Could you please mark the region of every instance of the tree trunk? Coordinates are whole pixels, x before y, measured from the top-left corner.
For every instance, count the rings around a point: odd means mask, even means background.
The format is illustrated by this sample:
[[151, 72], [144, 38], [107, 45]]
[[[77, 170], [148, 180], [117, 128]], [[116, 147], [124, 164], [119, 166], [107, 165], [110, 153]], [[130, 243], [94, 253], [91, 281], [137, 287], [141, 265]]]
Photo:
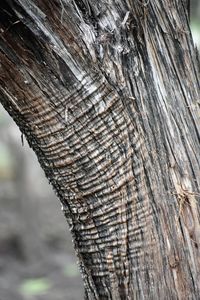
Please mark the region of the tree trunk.
[[79, 0], [8, 0], [1, 3], [0, 22], [0, 86], [1, 102], [20, 128], [37, 155], [39, 161], [61, 202], [63, 210], [70, 227], [84, 282], [86, 299], [200, 299], [200, 220], [199, 189], [200, 185], [199, 114], [200, 96], [198, 78], [199, 64], [190, 33], [186, 0], [156, 0], [152, 1], [128, 0], [109, 1]]

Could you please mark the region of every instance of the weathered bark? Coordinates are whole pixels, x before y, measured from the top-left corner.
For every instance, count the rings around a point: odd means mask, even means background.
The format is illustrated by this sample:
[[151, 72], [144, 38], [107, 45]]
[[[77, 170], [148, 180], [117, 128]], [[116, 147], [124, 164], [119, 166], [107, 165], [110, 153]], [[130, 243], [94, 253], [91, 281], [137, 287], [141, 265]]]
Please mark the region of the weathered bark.
[[36, 153], [40, 163], [61, 201], [65, 215], [70, 226], [84, 281], [87, 299], [200, 299], [200, 273], [199, 249], [200, 245], [199, 194], [200, 181], [199, 176], [199, 102], [200, 96], [198, 79], [199, 65], [193, 44], [188, 23], [187, 0], [156, 0], [147, 2], [126, 0], [119, 1], [91, 0], [74, 1], [58, 0], [12, 0], [1, 3], [0, 22], [0, 53], [1, 65], [0, 80], [1, 102], [13, 118]]

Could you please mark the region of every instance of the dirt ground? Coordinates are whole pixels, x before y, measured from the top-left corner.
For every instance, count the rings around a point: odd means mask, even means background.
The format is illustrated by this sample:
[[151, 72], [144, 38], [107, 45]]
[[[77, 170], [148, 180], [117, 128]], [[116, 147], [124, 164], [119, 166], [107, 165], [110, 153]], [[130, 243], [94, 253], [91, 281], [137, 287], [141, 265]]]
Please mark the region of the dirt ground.
[[[78, 269], [70, 235], [63, 216], [60, 211], [59, 206], [55, 208], [54, 205], [48, 206], [48, 216], [44, 218], [39, 215], [35, 218], [37, 223], [39, 218], [40, 232], [37, 228], [32, 228], [33, 221], [31, 221], [29, 225], [26, 218], [23, 219], [23, 215], [19, 217], [19, 212], [14, 211], [8, 204], [10, 210], [0, 199], [1, 204], [0, 221], [0, 300], [79, 300], [83, 299], [83, 286]], [[31, 238], [26, 238], [29, 233]], [[27, 227], [27, 232], [23, 229]], [[41, 204], [41, 210], [44, 208]], [[34, 233], [29, 231], [33, 229]], [[9, 204], [9, 201], [5, 202]]]
[[[37, 228], [32, 228], [33, 220], [29, 224], [26, 217], [23, 220], [23, 214], [19, 217], [19, 211], [13, 210], [8, 200], [7, 202], [8, 206], [0, 199], [1, 204], [0, 221], [0, 300], [79, 300], [83, 299], [83, 287], [76, 261], [70, 235], [64, 219], [61, 213], [58, 205], [48, 205], [48, 216], [44, 217], [43, 213], [36, 217], [36, 223], [39, 219], [40, 232]], [[30, 237], [26, 238], [30, 231]], [[27, 227], [27, 232], [23, 229]], [[43, 204], [40, 209], [43, 210]], [[31, 228], [34, 232], [31, 233]]]
[[[29, 262], [24, 261], [8, 255], [1, 256], [0, 269], [0, 299], [3, 300], [72, 300], [78, 300], [83, 299], [83, 292], [82, 283], [76, 267], [76, 262], [74, 261], [74, 257], [60, 251], [48, 251], [46, 257], [37, 261]], [[39, 280], [48, 283], [45, 287], [39, 289], [37, 288], [32, 288], [26, 289], [25, 283], [32, 281]], [[65, 273], [64, 266], [68, 266], [73, 267], [73, 273]]]

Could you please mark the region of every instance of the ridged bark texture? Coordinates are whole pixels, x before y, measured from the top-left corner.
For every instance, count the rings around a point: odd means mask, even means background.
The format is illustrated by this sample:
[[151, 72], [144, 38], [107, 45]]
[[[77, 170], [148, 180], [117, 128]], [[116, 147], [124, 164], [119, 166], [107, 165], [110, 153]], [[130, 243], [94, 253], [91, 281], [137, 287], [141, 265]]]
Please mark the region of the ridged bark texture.
[[200, 299], [200, 234], [199, 203], [200, 171], [199, 115], [200, 96], [198, 78], [199, 64], [190, 33], [186, 0], [156, 0], [152, 1], [126, 0], [72, 0], [8, 0], [1, 3], [0, 20], [0, 86], [1, 102], [20, 128], [37, 155], [40, 163], [60, 199], [64, 213], [69, 223], [85, 286], [85, 299]]

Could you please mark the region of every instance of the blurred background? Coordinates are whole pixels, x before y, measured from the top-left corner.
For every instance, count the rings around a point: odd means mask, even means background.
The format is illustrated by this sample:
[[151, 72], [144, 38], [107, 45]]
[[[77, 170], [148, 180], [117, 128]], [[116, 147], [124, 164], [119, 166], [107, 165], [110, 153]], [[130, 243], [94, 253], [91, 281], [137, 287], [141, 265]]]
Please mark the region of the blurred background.
[[83, 287], [76, 261], [68, 226], [61, 211], [59, 200], [55, 196], [33, 152], [29, 147], [25, 139], [22, 147], [20, 131], [4, 109], [0, 105], [0, 300], [79, 300], [83, 299]]
[[[55, 196], [42, 171], [34, 154], [25, 141], [22, 147], [21, 135], [16, 125], [0, 104], [0, 300], [79, 300], [83, 299], [83, 287], [76, 261], [69, 230], [61, 211], [59, 201]], [[191, 4], [191, 26], [195, 42], [200, 49], [200, 0], [193, 0]]]

